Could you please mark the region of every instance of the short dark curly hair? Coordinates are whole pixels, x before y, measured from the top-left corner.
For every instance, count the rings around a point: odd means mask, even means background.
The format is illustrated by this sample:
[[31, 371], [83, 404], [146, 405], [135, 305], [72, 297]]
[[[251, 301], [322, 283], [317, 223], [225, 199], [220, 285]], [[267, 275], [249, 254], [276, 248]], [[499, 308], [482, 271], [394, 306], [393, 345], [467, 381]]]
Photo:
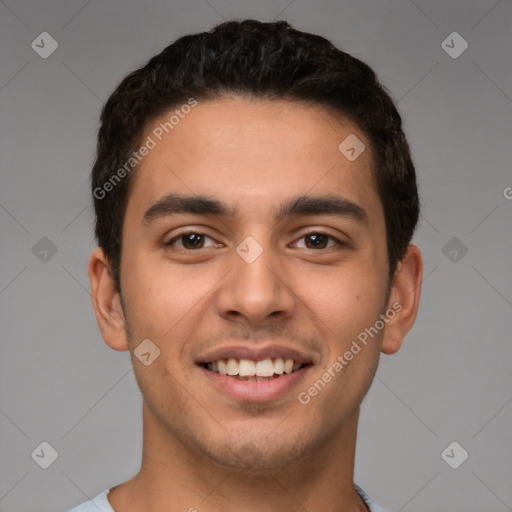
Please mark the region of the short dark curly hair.
[[389, 280], [393, 277], [397, 264], [404, 256], [417, 224], [419, 213], [419, 201], [415, 171], [407, 141], [402, 129], [402, 120], [388, 92], [368, 65], [335, 47], [331, 42], [320, 36], [296, 30], [285, 21], [265, 23], [253, 20], [223, 22], [209, 31], [179, 38], [141, 68], [132, 72], [123, 79], [104, 106], [101, 116], [96, 158], [91, 175], [95, 214], [95, 236], [109, 263], [116, 288], [120, 293], [120, 265], [123, 224], [132, 175], [128, 174], [108, 189], [104, 186], [128, 160], [153, 120], [174, 107], [186, 104], [189, 99], [205, 100], [227, 95], [250, 95], [257, 98], [278, 99], [316, 103], [332, 109], [333, 113], [351, 121], [362, 130], [370, 142], [374, 179], [385, 217], [389, 271]]

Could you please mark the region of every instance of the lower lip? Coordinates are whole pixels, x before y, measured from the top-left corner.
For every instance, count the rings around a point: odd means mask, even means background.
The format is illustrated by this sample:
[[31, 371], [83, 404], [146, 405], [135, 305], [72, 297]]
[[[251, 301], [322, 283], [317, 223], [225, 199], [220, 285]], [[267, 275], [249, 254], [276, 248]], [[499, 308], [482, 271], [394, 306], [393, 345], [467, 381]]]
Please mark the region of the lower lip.
[[253, 402], [262, 402], [274, 400], [286, 394], [304, 378], [311, 366], [309, 365], [289, 374], [284, 373], [278, 377], [268, 381], [245, 381], [241, 380], [208, 370], [203, 367], [199, 367], [203, 374], [208, 378], [215, 388], [237, 400]]

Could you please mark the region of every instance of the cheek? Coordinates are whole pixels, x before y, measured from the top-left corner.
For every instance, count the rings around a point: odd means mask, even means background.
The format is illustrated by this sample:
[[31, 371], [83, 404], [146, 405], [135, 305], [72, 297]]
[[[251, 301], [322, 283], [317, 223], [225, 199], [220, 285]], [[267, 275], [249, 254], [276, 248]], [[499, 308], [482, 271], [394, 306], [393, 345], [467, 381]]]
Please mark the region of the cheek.
[[385, 297], [385, 287], [382, 282], [382, 276], [370, 265], [348, 265], [322, 273], [317, 273], [313, 281], [305, 272], [297, 276], [296, 282], [301, 298], [310, 310], [329, 328], [328, 337], [332, 338], [336, 336], [345, 339], [349, 336], [358, 334], [360, 330], [374, 323], [381, 311]]
[[123, 294], [129, 307], [127, 314], [132, 335], [135, 343], [139, 340], [148, 338], [155, 342], [162, 352], [175, 354], [188, 341], [197, 325], [195, 319], [208, 302], [212, 290], [222, 277], [221, 271], [199, 269], [192, 275], [190, 269], [182, 269], [161, 258], [146, 258], [143, 254], [126, 259], [126, 270], [123, 280]]

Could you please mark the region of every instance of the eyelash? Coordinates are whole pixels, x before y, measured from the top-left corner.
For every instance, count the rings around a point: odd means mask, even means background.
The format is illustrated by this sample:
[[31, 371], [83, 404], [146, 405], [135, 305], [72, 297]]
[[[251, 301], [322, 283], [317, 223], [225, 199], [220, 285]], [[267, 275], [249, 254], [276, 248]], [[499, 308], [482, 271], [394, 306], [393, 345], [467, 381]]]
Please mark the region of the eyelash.
[[[193, 234], [209, 238], [213, 240], [213, 238], [203, 233], [196, 231], [191, 230], [189, 231], [183, 232], [169, 240], [169, 241], [164, 243], [165, 247], [172, 247], [175, 242], [181, 239], [186, 236]], [[325, 232], [319, 230], [315, 230], [307, 233], [301, 236], [298, 240], [300, 240], [306, 237], [313, 235], [321, 235], [329, 239], [334, 241], [338, 246], [345, 246], [347, 245], [335, 237]], [[198, 251], [205, 248], [202, 247], [198, 249], [192, 249], [178, 248], [179, 251], [186, 252], [191, 252]], [[332, 249], [334, 247], [325, 247], [327, 248], [316, 249], [306, 248], [306, 250], [319, 252], [320, 251], [324, 251], [328, 249]]]

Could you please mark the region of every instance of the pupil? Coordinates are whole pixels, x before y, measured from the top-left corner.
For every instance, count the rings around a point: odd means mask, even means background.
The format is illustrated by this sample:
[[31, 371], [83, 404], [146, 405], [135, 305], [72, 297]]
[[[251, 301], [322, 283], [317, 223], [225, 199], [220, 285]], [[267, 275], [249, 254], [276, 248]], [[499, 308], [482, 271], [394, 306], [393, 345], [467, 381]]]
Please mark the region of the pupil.
[[[312, 244], [314, 248], [318, 248], [320, 245], [323, 246], [325, 245], [325, 239], [324, 235], [320, 234], [313, 234], [308, 236], [307, 240], [309, 240], [313, 241], [313, 244]], [[324, 243], [321, 242], [323, 241]]]
[[190, 234], [185, 236], [185, 246], [190, 246], [194, 247], [198, 245], [201, 241], [201, 235], [195, 234]]

